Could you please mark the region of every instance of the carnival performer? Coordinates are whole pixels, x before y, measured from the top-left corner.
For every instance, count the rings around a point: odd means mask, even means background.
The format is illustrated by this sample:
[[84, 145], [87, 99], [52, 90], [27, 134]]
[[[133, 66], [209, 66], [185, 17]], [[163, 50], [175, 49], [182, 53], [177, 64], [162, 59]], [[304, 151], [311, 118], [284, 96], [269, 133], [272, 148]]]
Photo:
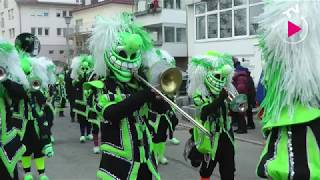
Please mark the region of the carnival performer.
[[[153, 141], [154, 151], [157, 157], [158, 163], [162, 164], [166, 164], [169, 162], [165, 156], [166, 143], [168, 134], [169, 133], [170, 141], [174, 144], [180, 144], [179, 140], [173, 137], [173, 132], [175, 128], [178, 123], [178, 120], [176, 116], [174, 111], [168, 103], [159, 101], [159, 102], [153, 105], [151, 103], [151, 107], [147, 115], [148, 121], [147, 125], [153, 137], [152, 139]], [[169, 55], [166, 51], [154, 48], [149, 51], [143, 54], [142, 59], [143, 57], [144, 67], [152, 67], [156, 62], [164, 61], [173, 68], [175, 65], [175, 61], [173, 57]], [[173, 99], [175, 94], [168, 94], [169, 98]]]
[[233, 68], [231, 56], [223, 54], [213, 51], [209, 51], [207, 55], [201, 56], [194, 56], [189, 63], [188, 70], [189, 79], [188, 90], [188, 95], [193, 97], [194, 103], [199, 113], [196, 118], [214, 137], [211, 139], [196, 128], [193, 129], [193, 140], [195, 145], [189, 155], [189, 157], [193, 166], [200, 167], [200, 172], [201, 180], [209, 180], [217, 163], [219, 163], [220, 176], [222, 180], [230, 180], [234, 179], [235, 166], [234, 153], [234, 140], [233, 131], [231, 125], [231, 121], [228, 115], [229, 109], [229, 105], [226, 100], [228, 96], [228, 94], [224, 87], [232, 86], [231, 82], [233, 74]]
[[26, 149], [21, 141], [22, 135], [16, 127], [22, 127], [23, 121], [15, 121], [12, 117], [12, 110], [11, 112], [12, 101], [18, 101], [27, 97], [26, 91], [24, 89], [29, 87], [28, 81], [20, 65], [19, 57], [17, 52], [14, 46], [8, 42], [1, 40], [0, 43], [0, 125], [1, 123], [0, 132], [1, 137], [0, 140], [0, 175], [1, 179], [10, 180], [12, 179], [17, 180], [19, 179], [18, 175], [17, 164], [21, 159]]
[[44, 114], [46, 118], [45, 118], [48, 123], [50, 138], [52, 143], [54, 143], [55, 140], [53, 135], [52, 132], [53, 123], [55, 116], [56, 111], [54, 105], [54, 97], [51, 91], [55, 89], [54, 87], [56, 83], [56, 67], [54, 63], [49, 59], [45, 57], [41, 57], [39, 58], [45, 69], [46, 70], [46, 74], [48, 78], [48, 88], [43, 88], [42, 91], [45, 96], [47, 100], [44, 106]]
[[160, 179], [157, 169], [154, 153], [152, 151], [152, 140], [151, 135], [146, 125], [146, 120], [145, 115], [148, 110], [147, 104], [153, 102], [156, 98], [155, 93], [137, 81], [134, 74], [139, 72], [142, 62], [141, 53], [148, 50], [152, 47], [151, 39], [146, 31], [132, 21], [132, 16], [125, 13], [118, 17], [111, 19], [105, 19], [101, 17], [97, 17], [95, 27], [90, 42], [90, 48], [95, 60], [95, 73], [100, 77], [105, 78], [104, 82], [103, 95], [98, 98], [98, 110], [103, 117], [101, 124], [101, 145], [102, 157], [97, 175], [99, 179], [153, 179], [151, 178]]
[[87, 109], [88, 121], [91, 123], [92, 127], [92, 131], [94, 147], [93, 148], [93, 153], [98, 154], [100, 153], [100, 145], [99, 140], [100, 124], [103, 119], [102, 118], [102, 117], [97, 115], [98, 111], [97, 112], [96, 107], [98, 104], [96, 100], [97, 98], [103, 94], [103, 90], [104, 84], [103, 85], [104, 80], [103, 78], [99, 78], [96, 74], [93, 73], [90, 77], [88, 82], [84, 83], [83, 87], [87, 105]]
[[[320, 63], [319, 59], [320, 53], [319, 28], [320, 24], [319, 15], [320, 1], [314, 1], [305, 0], [285, 1], [283, 0], [279, 1], [268, 1], [265, 5], [264, 12], [259, 18], [259, 26], [261, 34], [260, 39], [260, 48], [262, 49], [264, 65], [264, 75], [262, 81], [266, 89], [266, 95], [261, 105], [264, 110], [262, 122], [263, 126], [262, 130], [267, 138], [266, 144], [261, 156], [257, 171], [258, 175], [263, 178], [282, 180], [290, 179], [291, 180], [315, 180], [320, 178], [320, 133], [319, 129], [320, 125]], [[291, 22], [302, 28], [302, 31], [293, 35], [288, 37], [286, 23]], [[299, 9], [299, 11], [290, 11], [293, 7]]]
[[64, 110], [66, 106], [67, 97], [66, 93], [65, 84], [65, 76], [63, 72], [62, 72], [58, 74], [57, 75], [57, 79], [54, 88], [54, 93], [55, 97], [54, 98], [54, 102], [56, 102], [57, 102], [57, 105], [54, 104], [56, 110], [59, 114], [59, 117], [64, 117]]
[[19, 52], [21, 66], [28, 79], [30, 86], [27, 92], [27, 98], [20, 101], [13, 101], [13, 117], [17, 120], [23, 119], [23, 125], [21, 128], [23, 136], [22, 142], [26, 147], [26, 151], [23, 155], [22, 160], [22, 166], [26, 174], [25, 173], [24, 180], [32, 180], [33, 176], [31, 172], [31, 161], [33, 156], [40, 180], [44, 180], [48, 179], [45, 173], [45, 161], [44, 156], [52, 157], [54, 153], [51, 142], [48, 124], [43, 109], [46, 102], [46, 98], [41, 90], [48, 88], [48, 77], [46, 69], [40, 58], [30, 57], [39, 52], [35, 51], [38, 46], [36, 37], [31, 34], [23, 33], [17, 37], [15, 45]]
[[74, 110], [75, 106], [75, 96], [76, 94], [75, 89], [72, 84], [71, 71], [72, 73], [71, 69], [67, 69], [65, 75], [65, 83], [66, 95], [67, 99], [69, 102], [70, 108], [70, 112], [71, 122], [75, 122], [75, 114]]
[[87, 140], [93, 140], [93, 136], [91, 131], [92, 127], [91, 123], [88, 120], [88, 106], [87, 101], [87, 97], [84, 93], [83, 84], [88, 81], [89, 81], [89, 78], [92, 73], [93, 63], [92, 57], [87, 55], [83, 55], [76, 57], [72, 60], [71, 69], [72, 69], [71, 73], [72, 83], [75, 95], [75, 107], [74, 112], [76, 113], [78, 121], [80, 125], [80, 142], [83, 143]]

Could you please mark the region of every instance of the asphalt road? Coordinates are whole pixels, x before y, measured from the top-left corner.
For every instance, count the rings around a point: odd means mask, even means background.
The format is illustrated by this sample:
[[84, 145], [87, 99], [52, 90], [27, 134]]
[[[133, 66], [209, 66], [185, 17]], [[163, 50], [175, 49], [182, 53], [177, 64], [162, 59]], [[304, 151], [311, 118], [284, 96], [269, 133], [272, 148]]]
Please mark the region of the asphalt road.
[[[57, 118], [54, 123], [53, 131], [56, 141], [54, 146], [55, 152], [55, 156], [52, 158], [47, 160], [46, 167], [46, 174], [53, 180], [94, 180], [96, 171], [98, 168], [100, 160], [100, 156], [92, 153], [93, 142], [87, 142], [84, 144], [80, 144], [79, 141], [80, 132], [78, 123], [71, 123], [68, 115], [66, 112], [66, 117], [62, 118]], [[249, 131], [249, 134], [238, 136], [236, 143], [236, 180], [253, 180], [258, 179], [255, 174], [255, 170], [262, 148], [262, 146], [258, 144], [263, 142], [259, 130]], [[175, 134], [176, 137], [181, 140], [181, 144], [177, 146], [172, 145], [168, 145], [166, 155], [169, 161], [169, 164], [164, 166], [160, 166], [159, 169], [161, 176], [163, 180], [199, 180], [199, 174], [197, 169], [192, 168], [190, 164], [184, 160], [183, 155], [184, 143], [189, 137], [186, 127], [179, 126]], [[216, 167], [213, 177], [210, 179], [219, 179], [218, 167]]]

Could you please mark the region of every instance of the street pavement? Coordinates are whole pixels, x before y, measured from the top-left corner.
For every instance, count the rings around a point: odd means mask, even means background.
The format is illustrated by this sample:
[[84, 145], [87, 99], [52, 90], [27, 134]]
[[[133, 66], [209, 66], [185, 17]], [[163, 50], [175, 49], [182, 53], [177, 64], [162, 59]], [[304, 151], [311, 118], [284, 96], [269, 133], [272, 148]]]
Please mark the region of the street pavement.
[[[92, 154], [93, 142], [87, 142], [83, 144], [80, 144], [79, 139], [80, 134], [79, 129], [79, 124], [70, 122], [69, 114], [65, 112], [66, 117], [56, 119], [54, 123], [53, 131], [56, 141], [54, 145], [55, 155], [54, 157], [47, 160], [46, 167], [46, 174], [53, 180], [92, 180], [96, 179], [95, 174], [99, 166], [100, 155]], [[240, 180], [253, 180], [258, 179], [255, 174], [256, 167], [262, 148], [263, 139], [260, 132], [259, 122], [256, 122], [258, 128], [255, 130], [250, 130], [249, 133], [241, 136], [236, 135], [236, 170], [237, 168], [235, 179]], [[185, 162], [183, 155], [184, 145], [189, 136], [188, 129], [187, 127], [191, 125], [186, 122], [181, 122], [175, 133], [176, 137], [181, 140], [181, 144], [177, 146], [169, 144], [168, 143], [166, 155], [169, 161], [169, 165], [160, 165], [159, 169], [162, 180], [196, 180], [200, 179], [199, 176], [198, 169], [192, 168], [189, 162]], [[211, 179], [220, 179], [219, 176], [218, 166], [217, 166]]]

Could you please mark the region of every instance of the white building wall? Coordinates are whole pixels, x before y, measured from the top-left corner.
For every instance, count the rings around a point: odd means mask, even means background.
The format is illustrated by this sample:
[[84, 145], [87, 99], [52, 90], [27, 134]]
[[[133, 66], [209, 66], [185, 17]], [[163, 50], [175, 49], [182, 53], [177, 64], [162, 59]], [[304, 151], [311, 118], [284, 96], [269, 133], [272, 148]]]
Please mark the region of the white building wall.
[[[2, 0], [0, 4], [0, 14], [3, 14], [4, 22], [4, 27], [1, 27], [0, 25], [1, 37], [12, 42], [14, 41], [16, 35], [20, 33], [19, 28], [19, 16], [18, 7], [15, 1], [13, 0], [7, 0], [8, 4], [8, 6], [6, 9], [4, 6], [4, 1], [6, 0]], [[9, 13], [10, 9], [12, 11], [13, 9], [13, 17], [11, 16], [9, 20]], [[12, 33], [10, 37], [10, 32], [9, 30], [11, 29], [14, 28], [14, 33], [13, 35]], [[0, 17], [1, 19], [1, 15]]]
[[[31, 33], [31, 28], [36, 28], [36, 36], [40, 39], [41, 47], [40, 56], [46, 56], [51, 58], [52, 60], [65, 62], [67, 53], [66, 43], [66, 39], [63, 32], [67, 26], [63, 17], [63, 11], [66, 11], [67, 17], [74, 6], [55, 5], [43, 4], [36, 5], [24, 5], [20, 7], [21, 15], [21, 32], [27, 32]], [[36, 14], [40, 14], [43, 12], [48, 12], [48, 16], [39, 16]], [[38, 35], [38, 28], [42, 28], [42, 35]], [[49, 28], [49, 35], [45, 35], [45, 28]], [[61, 35], [57, 35], [57, 28], [61, 28]], [[60, 17], [57, 17], [57, 12], [61, 13]]]
[[241, 62], [242, 65], [250, 69], [255, 82], [257, 85], [261, 72], [261, 53], [258, 46], [258, 39], [254, 36], [244, 37], [234, 38], [236, 37], [226, 39], [210, 40], [196, 40], [195, 20], [194, 11], [194, 5], [188, 5], [187, 12], [187, 18], [188, 24], [187, 22], [188, 46], [188, 54], [190, 59], [192, 56], [204, 54], [209, 50], [216, 50], [216, 51], [230, 54], [236, 57], [240, 60], [243, 58], [249, 61]]
[[123, 12], [132, 12], [132, 5], [116, 4], [111, 4], [107, 4], [106, 5], [100, 6], [93, 8], [84, 9], [79, 11], [75, 11], [73, 14], [73, 18], [71, 24], [72, 27], [75, 27], [76, 23], [75, 22], [82, 19], [83, 25], [83, 27], [87, 27], [86, 30], [90, 30], [92, 27], [93, 24], [94, 26], [96, 16], [109, 17], [113, 17]]

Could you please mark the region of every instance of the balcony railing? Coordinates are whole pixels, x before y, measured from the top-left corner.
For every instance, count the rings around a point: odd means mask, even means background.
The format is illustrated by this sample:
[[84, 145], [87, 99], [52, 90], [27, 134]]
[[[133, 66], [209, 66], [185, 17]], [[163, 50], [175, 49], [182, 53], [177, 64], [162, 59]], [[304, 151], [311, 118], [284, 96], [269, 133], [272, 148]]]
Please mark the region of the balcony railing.
[[80, 25], [75, 25], [73, 26], [75, 30], [74, 32], [77, 33], [86, 33], [91, 32], [94, 27], [94, 22], [90, 23], [88, 23]]

